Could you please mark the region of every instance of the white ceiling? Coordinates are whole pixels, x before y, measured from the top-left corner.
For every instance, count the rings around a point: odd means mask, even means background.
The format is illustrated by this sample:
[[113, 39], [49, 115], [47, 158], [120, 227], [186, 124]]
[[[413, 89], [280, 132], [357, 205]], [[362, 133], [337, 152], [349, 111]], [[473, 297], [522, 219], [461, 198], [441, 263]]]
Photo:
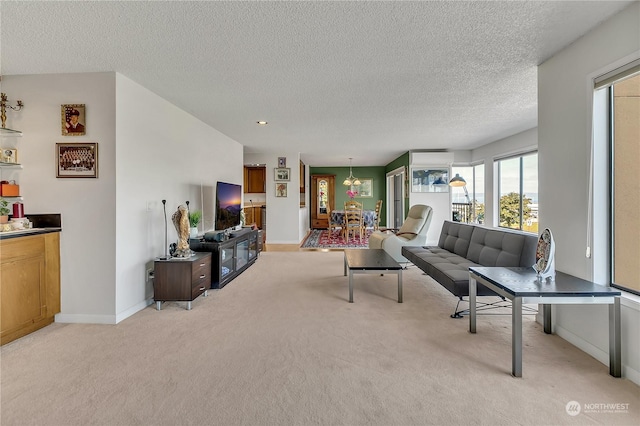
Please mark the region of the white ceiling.
[[[144, 86], [245, 146], [245, 153], [279, 153], [299, 151], [304, 162], [313, 166], [347, 166], [352, 156], [354, 166], [383, 165], [410, 149], [470, 149], [536, 126], [537, 120], [537, 66], [631, 2], [597, 1], [520, 1], [312, 2], [105, 2], [11, 2], [1, 1], [1, 74], [8, 75], [108, 71], [117, 71]], [[269, 126], [258, 127], [257, 120], [268, 120]]]

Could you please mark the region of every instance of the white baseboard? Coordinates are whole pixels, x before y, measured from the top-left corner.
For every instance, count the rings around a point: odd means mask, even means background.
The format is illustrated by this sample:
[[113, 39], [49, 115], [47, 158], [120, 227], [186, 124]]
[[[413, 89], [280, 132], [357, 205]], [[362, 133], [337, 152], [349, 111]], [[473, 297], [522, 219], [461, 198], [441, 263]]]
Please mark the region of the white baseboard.
[[100, 324], [109, 324], [113, 325], [118, 323], [140, 311], [153, 303], [153, 299], [150, 298], [130, 308], [125, 311], [115, 315], [102, 315], [80, 314], [68, 314], [60, 313], [55, 315], [55, 322], [60, 323]]
[[118, 323], [140, 311], [144, 309], [148, 306], [154, 303], [153, 297], [146, 300], [135, 305], [127, 310], [116, 315], [116, 323]]
[[[554, 326], [554, 333], [570, 343], [593, 357], [605, 365], [609, 367], [609, 353], [595, 346], [573, 333], [557, 325]], [[623, 362], [622, 369], [622, 376], [640, 386], [640, 373]]]
[[55, 323], [67, 323], [90, 324], [116, 324], [116, 319], [115, 315], [102, 315], [80, 314], [68, 314], [60, 313], [55, 315]]

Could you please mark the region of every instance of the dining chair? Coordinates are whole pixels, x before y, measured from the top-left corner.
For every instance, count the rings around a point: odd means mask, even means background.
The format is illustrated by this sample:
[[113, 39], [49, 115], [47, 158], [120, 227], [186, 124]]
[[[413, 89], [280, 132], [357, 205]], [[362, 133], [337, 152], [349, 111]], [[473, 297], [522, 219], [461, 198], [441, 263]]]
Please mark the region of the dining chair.
[[343, 232], [347, 241], [352, 233], [355, 238], [355, 233], [357, 232], [360, 239], [364, 238], [363, 237], [364, 224], [362, 204], [355, 201], [345, 201], [344, 230]]
[[331, 209], [330, 203], [326, 202], [328, 203], [326, 205], [329, 218], [328, 221], [328, 227], [329, 237], [332, 238], [334, 237], [334, 232], [339, 229], [342, 232], [344, 225], [344, 223], [335, 219]]
[[375, 219], [373, 228], [374, 230], [375, 231], [379, 229], [380, 215], [383, 202], [383, 200], [379, 200], [376, 202], [375, 211]]

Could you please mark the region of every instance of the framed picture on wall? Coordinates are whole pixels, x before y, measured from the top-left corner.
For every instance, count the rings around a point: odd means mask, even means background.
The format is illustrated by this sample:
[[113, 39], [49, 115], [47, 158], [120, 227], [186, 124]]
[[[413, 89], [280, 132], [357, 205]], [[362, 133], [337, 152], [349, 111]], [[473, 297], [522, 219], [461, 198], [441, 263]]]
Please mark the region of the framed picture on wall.
[[61, 106], [61, 121], [62, 125], [61, 127], [63, 136], [72, 136], [85, 135], [86, 131], [86, 125], [85, 104], [66, 104]]
[[1, 148], [0, 151], [0, 162], [17, 164], [18, 162], [18, 156], [17, 149], [11, 148]]
[[275, 173], [274, 180], [277, 181], [289, 181], [290, 179], [290, 168], [275, 168]]
[[411, 192], [417, 193], [434, 192], [449, 192], [449, 169], [418, 168], [413, 168], [411, 176]]
[[358, 194], [357, 197], [368, 198], [372, 198], [373, 196], [372, 189], [372, 185], [373, 179], [371, 178], [360, 178], [361, 184], [361, 185], [357, 187]]
[[98, 178], [98, 143], [56, 143], [57, 178]]
[[276, 188], [276, 197], [287, 197], [287, 188], [288, 184], [286, 183], [277, 183], [275, 184]]
[[286, 157], [278, 157], [278, 167], [281, 168], [285, 168], [286, 166]]

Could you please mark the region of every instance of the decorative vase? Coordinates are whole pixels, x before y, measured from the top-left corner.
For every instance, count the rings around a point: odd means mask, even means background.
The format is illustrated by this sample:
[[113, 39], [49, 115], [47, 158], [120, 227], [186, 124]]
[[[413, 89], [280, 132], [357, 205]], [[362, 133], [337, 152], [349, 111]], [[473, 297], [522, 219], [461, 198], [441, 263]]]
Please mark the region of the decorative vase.
[[198, 228], [196, 227], [191, 227], [190, 230], [190, 238], [197, 238], [198, 230]]
[[8, 223], [9, 221], [9, 216], [7, 215], [3, 215], [1, 216], [0, 217], [0, 224]]

